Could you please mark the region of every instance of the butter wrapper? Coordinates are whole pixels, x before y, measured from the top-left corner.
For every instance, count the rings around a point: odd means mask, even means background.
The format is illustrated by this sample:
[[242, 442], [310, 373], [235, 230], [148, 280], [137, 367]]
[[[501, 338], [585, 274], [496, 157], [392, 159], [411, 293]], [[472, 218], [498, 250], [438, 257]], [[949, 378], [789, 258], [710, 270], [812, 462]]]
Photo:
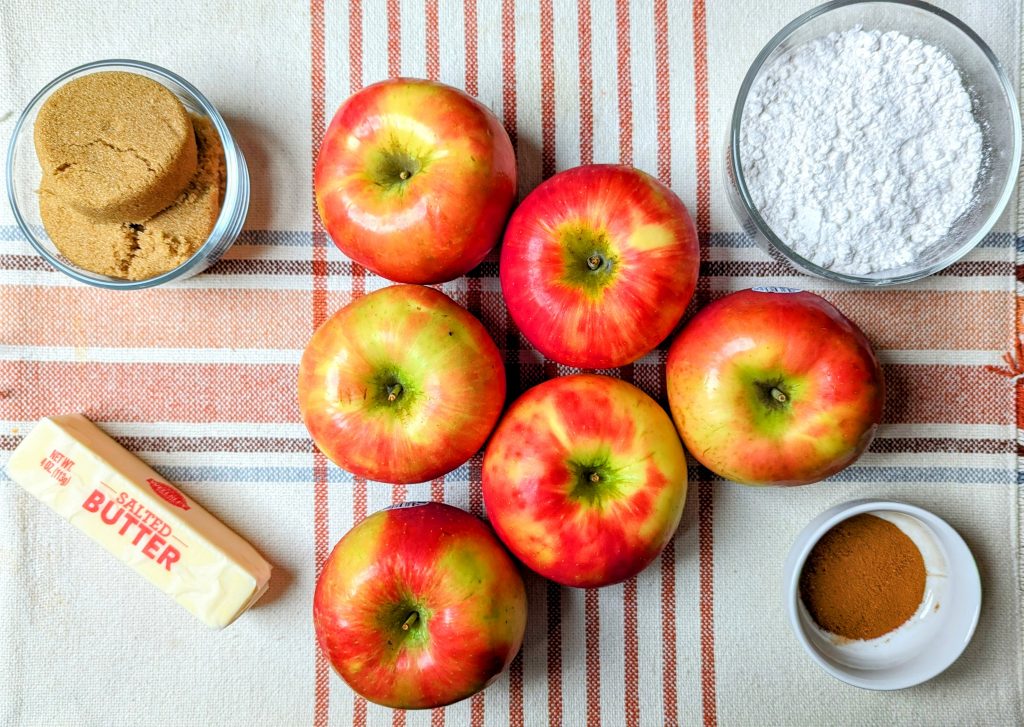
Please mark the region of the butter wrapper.
[[43, 418], [12, 453], [7, 465], [8, 475], [20, 486], [178, 602], [212, 628], [222, 628], [230, 624], [267, 590], [271, 567], [253, 547], [80, 414]]

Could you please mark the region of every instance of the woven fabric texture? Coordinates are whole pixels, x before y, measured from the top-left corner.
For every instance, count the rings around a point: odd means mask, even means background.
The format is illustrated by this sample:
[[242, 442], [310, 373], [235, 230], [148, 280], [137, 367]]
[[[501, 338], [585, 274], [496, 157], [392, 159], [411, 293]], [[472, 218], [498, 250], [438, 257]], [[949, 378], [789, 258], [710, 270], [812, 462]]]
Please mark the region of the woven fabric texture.
[[[0, 206], [0, 466], [36, 419], [56, 413], [82, 411], [254, 544], [276, 567], [269, 594], [233, 626], [214, 633], [0, 475], [0, 724], [21, 727], [155, 723], [181, 725], [706, 725], [1009, 725], [1022, 723], [1021, 540], [1018, 435], [1024, 408], [1015, 344], [1022, 325], [1018, 278], [1024, 258], [1017, 198], [985, 243], [943, 273], [898, 289], [864, 290], [799, 275], [770, 258], [741, 233], [725, 196], [724, 156], [729, 116], [742, 78], [758, 50], [781, 26], [814, 4], [805, 0], [355, 0], [112, 3], [0, 0], [0, 144], [5, 148], [19, 111], [45, 82], [74, 65], [102, 58], [140, 58], [189, 78], [217, 106], [240, 141], [252, 176], [252, 206], [243, 234], [224, 259], [199, 277], [154, 291], [110, 292], [79, 285], [53, 270], [23, 240], [6, 205]], [[401, 75], [437, 78], [476, 95], [502, 118], [518, 151], [521, 196], [558, 170], [589, 162], [631, 163], [659, 177], [679, 194], [697, 221], [702, 243], [702, 273], [693, 309], [731, 291], [759, 284], [788, 285], [821, 293], [861, 326], [879, 350], [889, 387], [885, 426], [859, 463], [823, 484], [790, 490], [755, 490], [716, 480], [694, 465], [683, 523], [664, 556], [632, 582], [595, 591], [572, 591], [528, 576], [529, 622], [525, 646], [508, 671], [480, 695], [441, 711], [394, 713], [356, 698], [317, 652], [310, 613], [315, 576], [334, 543], [363, 515], [402, 500], [440, 499], [481, 514], [480, 457], [436, 482], [397, 488], [354, 479], [316, 453], [299, 418], [295, 392], [296, 363], [315, 326], [352, 298], [387, 284], [340, 255], [317, 220], [311, 186], [312, 165], [327, 123], [342, 99], [370, 82]], [[985, 601], [977, 634], [958, 663], [928, 684], [895, 693], [864, 692], [836, 681], [814, 665], [788, 629], [780, 599], [782, 562], [796, 534], [811, 518], [834, 504], [861, 497], [896, 499], [925, 507], [951, 522], [971, 546], [980, 567]], [[440, 287], [480, 317], [507, 357], [511, 394], [568, 370], [543, 359], [516, 332], [502, 303], [494, 255], [471, 274]], [[984, 37], [1018, 85], [1021, 65], [1021, 12], [1019, 0], [938, 0]], [[665, 346], [618, 374], [664, 402]]]

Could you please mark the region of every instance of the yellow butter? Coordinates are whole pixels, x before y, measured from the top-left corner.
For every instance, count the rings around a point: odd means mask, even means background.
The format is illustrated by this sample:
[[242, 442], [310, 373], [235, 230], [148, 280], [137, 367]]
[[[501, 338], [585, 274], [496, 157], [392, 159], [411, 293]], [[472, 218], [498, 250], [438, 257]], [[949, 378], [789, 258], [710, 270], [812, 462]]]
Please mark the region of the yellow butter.
[[80, 414], [43, 418], [12, 454], [6, 468], [11, 479], [161, 589], [212, 628], [222, 628], [232, 622], [267, 590], [271, 567], [253, 547]]

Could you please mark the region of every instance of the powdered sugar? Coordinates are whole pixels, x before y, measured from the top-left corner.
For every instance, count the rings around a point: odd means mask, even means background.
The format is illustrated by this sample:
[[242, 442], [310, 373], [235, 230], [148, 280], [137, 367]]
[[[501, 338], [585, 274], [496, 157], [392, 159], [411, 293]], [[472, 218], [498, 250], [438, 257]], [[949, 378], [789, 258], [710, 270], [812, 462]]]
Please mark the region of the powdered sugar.
[[955, 221], [969, 208], [982, 161], [982, 133], [972, 114], [970, 98], [951, 58], [938, 48], [896, 32], [866, 31], [858, 27], [802, 44], [774, 60], [762, 72], [748, 94], [740, 133], [740, 157], [750, 194], [761, 215], [781, 239], [802, 256], [823, 267], [847, 274], [862, 275], [896, 268], [913, 262], [925, 249], [944, 238]]

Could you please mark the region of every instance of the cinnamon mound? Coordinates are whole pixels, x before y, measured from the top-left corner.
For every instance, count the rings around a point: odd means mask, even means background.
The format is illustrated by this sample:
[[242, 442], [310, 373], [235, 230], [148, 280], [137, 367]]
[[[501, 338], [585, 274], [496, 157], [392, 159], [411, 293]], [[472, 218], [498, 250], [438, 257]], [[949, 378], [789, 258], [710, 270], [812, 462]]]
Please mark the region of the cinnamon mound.
[[892, 631], [913, 617], [923, 599], [927, 574], [922, 554], [911, 538], [893, 523], [865, 512], [850, 518], [830, 529], [813, 547], [802, 570], [799, 587], [802, 600], [809, 614], [822, 629], [838, 636], [854, 640], [874, 639]]

